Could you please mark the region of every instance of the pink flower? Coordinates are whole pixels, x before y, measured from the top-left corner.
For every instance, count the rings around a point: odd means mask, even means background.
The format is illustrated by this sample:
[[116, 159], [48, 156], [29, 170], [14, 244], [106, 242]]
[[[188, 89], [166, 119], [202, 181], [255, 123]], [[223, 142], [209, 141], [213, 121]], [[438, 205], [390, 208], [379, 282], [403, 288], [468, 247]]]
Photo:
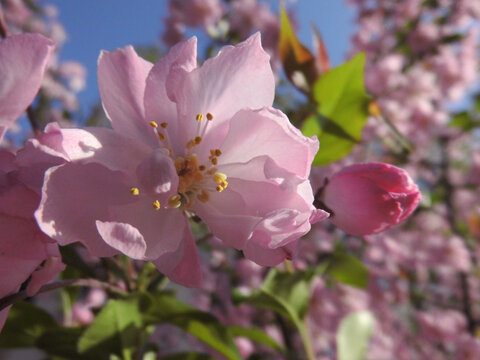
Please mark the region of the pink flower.
[[98, 79], [103, 104], [114, 130], [99, 128], [62, 130], [51, 143], [63, 150], [70, 162], [46, 172], [42, 201], [35, 215], [42, 230], [61, 244], [80, 241], [96, 256], [109, 256], [121, 252], [135, 259], [153, 261], [158, 269], [175, 281], [187, 286], [199, 286], [201, 279], [200, 265], [194, 238], [188, 222], [194, 216], [201, 218], [209, 227], [213, 234], [229, 245], [244, 251], [246, 257], [262, 265], [275, 265], [292, 255], [297, 239], [310, 230], [310, 223], [325, 218], [328, 214], [312, 206], [313, 197], [308, 177], [312, 160], [318, 148], [318, 140], [306, 138], [290, 124], [286, 116], [271, 107], [274, 95], [274, 80], [268, 57], [261, 47], [260, 36], [256, 34], [240, 45], [224, 47], [217, 56], [198, 67], [196, 60], [196, 39], [192, 38], [173, 47], [167, 55], [154, 65], [140, 58], [131, 47], [102, 53], [99, 60]]
[[415, 209], [421, 199], [421, 195], [416, 185], [404, 170], [388, 164], [380, 163], [364, 163], [347, 166], [335, 174], [324, 188], [321, 199], [326, 207], [332, 211], [331, 221], [339, 228], [350, 234], [362, 236], [384, 231], [406, 219]]
[[[40, 231], [33, 217], [34, 212], [40, 200], [39, 192], [43, 174], [39, 167], [47, 168], [47, 157], [43, 156], [43, 163], [36, 166], [23, 166], [19, 164], [19, 157], [28, 162], [28, 157], [32, 155], [30, 150], [24, 149], [16, 156], [6, 151], [0, 152], [0, 298], [16, 292], [20, 287], [31, 275], [26, 291], [31, 296], [38, 292], [41, 286], [55, 277], [58, 272], [64, 269], [56, 243]], [[7, 315], [8, 309], [0, 311], [0, 331]]]
[[54, 43], [50, 40], [38, 34], [24, 34], [20, 35], [14, 35], [0, 41], [0, 142], [8, 129], [18, 118], [33, 100], [39, 89], [42, 81], [47, 62], [54, 47]]

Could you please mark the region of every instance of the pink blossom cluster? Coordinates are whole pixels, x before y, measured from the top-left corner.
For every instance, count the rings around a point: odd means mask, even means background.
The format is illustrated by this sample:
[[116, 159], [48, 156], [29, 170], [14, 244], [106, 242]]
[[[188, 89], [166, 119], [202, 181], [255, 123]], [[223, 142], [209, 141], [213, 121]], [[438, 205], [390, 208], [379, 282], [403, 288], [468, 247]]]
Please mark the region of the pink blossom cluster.
[[445, 127], [449, 120], [448, 104], [461, 99], [477, 77], [479, 27], [480, 7], [477, 1], [427, 1], [411, 0], [398, 2], [385, 0], [371, 1], [348, 1], [357, 12], [356, 22], [359, 27], [353, 37], [353, 52], [364, 51], [367, 56], [365, 79], [367, 88], [375, 98], [384, 116], [412, 141], [424, 144], [428, 141], [428, 134], [445, 132]]
[[277, 56], [277, 47], [279, 36], [279, 28], [280, 24], [278, 15], [272, 12], [268, 3], [260, 0], [235, 0], [231, 1], [213, 0], [169, 0], [168, 7], [169, 13], [165, 20], [165, 29], [162, 35], [163, 42], [168, 45], [173, 45], [183, 39], [186, 28], [202, 28], [212, 39], [221, 43], [239, 42], [249, 37], [254, 32], [259, 30], [262, 34], [262, 45], [272, 58], [272, 62], [276, 62]]

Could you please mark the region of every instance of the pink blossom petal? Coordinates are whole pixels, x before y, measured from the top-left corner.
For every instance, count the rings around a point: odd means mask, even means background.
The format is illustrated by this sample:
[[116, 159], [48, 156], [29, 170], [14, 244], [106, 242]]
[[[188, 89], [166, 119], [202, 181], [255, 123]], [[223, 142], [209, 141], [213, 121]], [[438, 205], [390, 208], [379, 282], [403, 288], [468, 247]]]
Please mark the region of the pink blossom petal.
[[30, 218], [34, 211], [38, 205], [38, 198], [37, 194], [19, 183], [4, 187], [0, 186], [0, 216], [3, 214], [25, 218], [25, 219]]
[[[0, 255], [0, 298], [17, 291], [21, 284], [26, 281], [37, 266], [41, 264], [42, 260], [17, 258], [9, 256]], [[11, 270], [15, 268], [15, 272]]]
[[28, 140], [24, 148], [20, 150], [16, 162], [23, 167], [30, 167], [38, 165], [39, 162], [52, 162], [52, 156], [62, 157], [65, 161], [71, 161], [82, 160], [83, 163], [94, 162], [100, 163], [112, 170], [119, 170], [128, 173], [134, 173], [138, 165], [140, 159], [146, 157], [150, 154], [151, 149], [141, 142], [124, 136], [118, 132], [104, 128], [72, 129], [60, 129], [54, 126], [48, 126], [46, 134], [41, 135], [36, 139], [32, 139]]
[[127, 203], [133, 201], [129, 186], [122, 172], [110, 170], [102, 165], [95, 163], [82, 164], [78, 163], [69, 163], [49, 169], [45, 176], [45, 182], [42, 191], [42, 199], [35, 215], [40, 228], [49, 236], [63, 245], [79, 241], [83, 243], [94, 256], [110, 256], [118, 252], [105, 243], [99, 235], [95, 224], [95, 220], [110, 221], [109, 207]]
[[110, 120], [114, 129], [127, 137], [132, 137], [153, 146], [158, 142], [148, 123], [145, 119], [144, 103], [143, 99], [145, 90], [145, 84], [147, 76], [153, 65], [149, 62], [139, 57], [131, 45], [111, 52], [103, 51], [98, 59], [98, 83], [103, 105], [106, 113]]
[[139, 181], [140, 190], [151, 196], [157, 196], [160, 202], [167, 203], [169, 198], [177, 193], [178, 183], [178, 178], [176, 169], [166, 149], [155, 149], [137, 168], [137, 177]]
[[[223, 154], [219, 159], [219, 164], [225, 164], [231, 162], [246, 162], [259, 155], [267, 155], [281, 167], [303, 178], [307, 178], [310, 172], [311, 164], [318, 149], [318, 140], [314, 138], [307, 138], [289, 122], [288, 118], [280, 111], [270, 108], [266, 108], [259, 110], [241, 110], [231, 119], [229, 131], [221, 148]], [[211, 131], [213, 137], [216, 133]]]
[[145, 258], [146, 244], [142, 235], [138, 229], [128, 224], [116, 222], [104, 222], [97, 220], [96, 222], [96, 226], [100, 235], [102, 236], [103, 240], [113, 248], [118, 250], [122, 253], [134, 259], [142, 260]]
[[[270, 158], [265, 156], [255, 158], [246, 163], [223, 165], [218, 170], [228, 175], [228, 188], [220, 193], [212, 193], [208, 202], [196, 205], [195, 211], [209, 227], [213, 233], [223, 241], [239, 249], [253, 248], [255, 243], [265, 248], [273, 249], [282, 247], [296, 240], [310, 229], [310, 218], [314, 209], [312, 205], [313, 197], [309, 182], [279, 168]], [[278, 257], [270, 260], [275, 263]]]
[[180, 143], [184, 143], [195, 136], [195, 118], [198, 113], [205, 115], [210, 112], [213, 116], [212, 126], [218, 126], [230, 118], [242, 108], [259, 108], [271, 106], [274, 98], [274, 78], [269, 61], [269, 57], [261, 47], [260, 34], [256, 33], [242, 43], [234, 47], [225, 45], [216, 57], [209, 59], [200, 67], [190, 72], [181, 67], [173, 68], [166, 88], [172, 101], [178, 103], [178, 114], [183, 137], [179, 138]]
[[26, 289], [27, 295], [31, 296], [35, 295], [40, 289], [43, 285], [51, 281], [59, 272], [64, 270], [66, 266], [62, 262], [61, 257], [48, 257], [40, 270], [38, 270], [32, 273], [32, 277]]
[[153, 262], [159, 270], [173, 281], [187, 287], [197, 287], [201, 286], [203, 278], [197, 249], [193, 235], [188, 225], [188, 222], [185, 221], [185, 226], [183, 230], [183, 239], [182, 243], [176, 251], [172, 253], [168, 253], [162, 256]]
[[32, 102], [40, 87], [47, 62], [55, 44], [50, 40], [38, 34], [22, 34], [8, 37], [0, 42], [0, 142], [6, 131], [28, 106]]
[[295, 248], [298, 241], [294, 241], [287, 246], [273, 249], [265, 247], [260, 245], [262, 242], [262, 236], [266, 237], [264, 238], [265, 242], [268, 242], [268, 235], [260, 233], [256, 233], [254, 238], [256, 239], [248, 242], [243, 250], [245, 257], [249, 259], [262, 266], [275, 266], [281, 263], [286, 259], [291, 259], [295, 252]]
[[[154, 210], [152, 206], [152, 199], [146, 196], [139, 195], [135, 197], [137, 201], [127, 204], [119, 205], [110, 207], [110, 215], [112, 219], [129, 225], [138, 231], [136, 233], [137, 238], [133, 239], [133, 232], [129, 241], [144, 242], [145, 249], [143, 257], [144, 260], [153, 260], [167, 253], [175, 252], [183, 241], [184, 230], [186, 221], [182, 212], [177, 209], [162, 208], [158, 210]], [[114, 240], [118, 245], [118, 240], [112, 239], [108, 239], [104, 236], [105, 241], [123, 252], [124, 251], [114, 245]], [[138, 238], [140, 233], [142, 241]], [[126, 244], [122, 249], [126, 247]]]
[[[165, 131], [170, 138], [174, 139], [178, 138], [177, 108], [175, 103], [170, 100], [167, 94], [166, 84], [168, 75], [172, 66], [180, 66], [186, 71], [192, 71], [196, 66], [196, 52], [197, 42], [195, 36], [188, 40], [180, 43], [171, 48], [167, 55], [161, 58], [152, 68], [147, 78], [146, 83], [144, 103], [145, 107], [145, 117], [148, 122], [153, 121], [160, 123], [164, 122], [168, 123], [168, 127]], [[179, 151], [180, 148], [177, 143], [172, 143], [174, 151]], [[174, 84], [175, 78], [169, 80]], [[175, 85], [171, 88], [176, 89]]]
[[0, 311], [0, 332], [2, 331], [3, 327], [8, 316], [9, 311], [11, 307], [12, 306], [8, 306], [8, 307]]

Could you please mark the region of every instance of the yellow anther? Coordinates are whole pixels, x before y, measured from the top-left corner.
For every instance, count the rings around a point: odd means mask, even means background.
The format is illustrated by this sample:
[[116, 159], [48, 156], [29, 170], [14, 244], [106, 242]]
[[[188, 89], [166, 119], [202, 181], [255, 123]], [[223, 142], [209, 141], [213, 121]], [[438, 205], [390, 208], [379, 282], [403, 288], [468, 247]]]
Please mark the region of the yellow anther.
[[166, 137], [165, 136], [162, 132], [158, 132], [159, 139], [162, 141], [164, 141]]
[[204, 203], [208, 201], [210, 197], [209, 193], [207, 191], [203, 190], [202, 190], [200, 194], [197, 194], [197, 198], [200, 202], [204, 202]]
[[200, 136], [196, 136], [194, 139], [195, 144], [197, 145], [201, 143], [202, 139], [202, 137]]
[[368, 109], [367, 109], [369, 114], [373, 116], [377, 117], [381, 115], [381, 110], [379, 106], [375, 101], [371, 101], [368, 105]]
[[227, 178], [227, 176], [225, 174], [221, 173], [217, 172], [219, 173], [215, 173], [214, 177], [213, 175], [213, 180], [217, 183], [221, 184], [223, 181], [224, 183]]
[[213, 165], [217, 165], [218, 163], [218, 159], [215, 157], [214, 156], [211, 160], [211, 161]]
[[133, 195], [139, 195], [139, 189], [135, 187], [133, 187], [130, 189], [130, 193]]
[[215, 149], [215, 156], [217, 156], [217, 157], [221, 155], [222, 155], [222, 151], [219, 149]]
[[197, 121], [201, 121], [203, 119], [203, 115], [204, 114], [200, 113], [196, 115], [196, 119]]
[[227, 181], [223, 181], [220, 185], [225, 189], [228, 187], [228, 182]]
[[181, 202], [180, 199], [181, 199], [180, 195], [176, 194], [178, 195], [173, 195], [173, 196], [169, 198], [168, 203], [169, 207], [172, 208], [179, 208], [181, 206]]
[[163, 122], [159, 125], [164, 129], [167, 128], [168, 124], [167, 122]]
[[155, 121], [151, 121], [149, 122], [150, 126], [152, 126], [153, 128], [157, 128], [158, 126], [158, 125]]
[[160, 202], [157, 200], [156, 199], [153, 203], [153, 209], [155, 210], [159, 210], [160, 208]]
[[205, 165], [201, 165], [197, 168], [201, 171], [204, 171], [206, 169]]
[[209, 121], [213, 119], [213, 115], [210, 113], [207, 113], [206, 115], [208, 121], [209, 119]]
[[219, 186], [216, 186], [216, 191], [218, 192], [222, 192], [224, 189], [225, 188], [221, 185], [217, 185]]

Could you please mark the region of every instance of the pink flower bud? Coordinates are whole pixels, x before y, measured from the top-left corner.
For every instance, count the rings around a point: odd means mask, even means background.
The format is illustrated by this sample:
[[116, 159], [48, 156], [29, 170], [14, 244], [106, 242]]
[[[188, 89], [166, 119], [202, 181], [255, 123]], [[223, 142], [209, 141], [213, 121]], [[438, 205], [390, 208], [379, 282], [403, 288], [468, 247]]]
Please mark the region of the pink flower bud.
[[382, 232], [406, 219], [414, 210], [421, 199], [421, 195], [417, 186], [403, 169], [385, 163], [363, 163], [345, 167], [333, 176], [323, 190], [322, 199], [323, 203], [333, 215], [329, 218], [337, 227], [350, 234], [362, 236]]

